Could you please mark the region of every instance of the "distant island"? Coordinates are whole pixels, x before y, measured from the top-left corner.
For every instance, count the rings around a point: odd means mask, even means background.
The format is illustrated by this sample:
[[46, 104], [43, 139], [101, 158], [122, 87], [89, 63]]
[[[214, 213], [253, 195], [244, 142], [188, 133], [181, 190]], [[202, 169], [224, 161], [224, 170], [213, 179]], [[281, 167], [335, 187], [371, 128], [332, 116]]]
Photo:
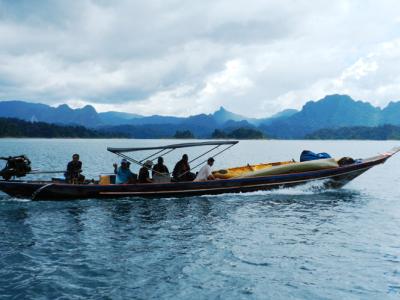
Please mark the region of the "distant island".
[[[266, 139], [265, 135], [261, 131], [251, 128], [240, 127], [232, 130], [227, 130], [225, 131], [217, 129], [216, 128], [209, 138], [212, 139]], [[193, 133], [189, 130], [181, 130], [183, 131], [178, 130], [173, 137], [177, 139], [192, 139], [196, 138]]]
[[177, 139], [194, 139], [195, 137], [191, 131], [187, 130], [182, 130], [184, 131], [177, 130], [174, 136], [173, 137]]
[[24, 137], [47, 138], [123, 138], [127, 137], [126, 135], [119, 133], [102, 132], [86, 128], [82, 126], [64, 126], [40, 122], [29, 122], [13, 118], [0, 118], [0, 137]]
[[229, 131], [218, 130], [218, 129], [214, 130], [214, 131], [211, 136], [212, 139], [265, 139], [266, 137], [262, 132], [256, 129], [250, 128], [245, 128], [241, 127], [241, 128], [234, 129]]
[[400, 126], [388, 125], [382, 125], [384, 126], [371, 127], [361, 126], [349, 127], [345, 127], [334, 129], [324, 129], [318, 130], [313, 133], [306, 136], [306, 139], [332, 139], [363, 140], [400, 140]]
[[[222, 107], [210, 114], [199, 114], [186, 117], [166, 116], [159, 115], [145, 116], [123, 112], [97, 112], [94, 107], [88, 105], [82, 108], [74, 109], [65, 104], [55, 107], [47, 105], [16, 100], [12, 101], [0, 101], [0, 117], [19, 119], [29, 123], [29, 128], [37, 128], [33, 131], [22, 130], [23, 124], [19, 131], [3, 133], [7, 135], [36, 137], [40, 131], [40, 136], [103, 137], [111, 137], [118, 136], [130, 138], [145, 139], [173, 138], [222, 139], [228, 138], [237, 139], [261, 139], [265, 138], [284, 139], [398, 139], [397, 128], [400, 124], [400, 102], [391, 102], [384, 108], [376, 107], [367, 102], [357, 101], [346, 95], [335, 95], [326, 96], [318, 101], [310, 100], [300, 110], [286, 109], [271, 116], [258, 118], [252, 118], [231, 112]], [[46, 123], [57, 126], [75, 127], [72, 131], [66, 128], [64, 133], [60, 128], [46, 131], [38, 128]], [[30, 125], [42, 123], [36, 127]]]

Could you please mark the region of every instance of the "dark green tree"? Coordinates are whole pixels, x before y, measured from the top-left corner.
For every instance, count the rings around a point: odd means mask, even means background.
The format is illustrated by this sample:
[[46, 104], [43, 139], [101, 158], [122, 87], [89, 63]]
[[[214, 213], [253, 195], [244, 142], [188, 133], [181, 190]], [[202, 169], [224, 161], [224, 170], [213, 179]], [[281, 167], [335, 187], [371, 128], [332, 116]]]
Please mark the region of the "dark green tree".
[[218, 139], [224, 139], [228, 138], [235, 139], [261, 139], [265, 138], [265, 135], [260, 131], [253, 128], [241, 127], [232, 130], [228, 132], [219, 129], [215, 129], [211, 136], [211, 138]]
[[265, 138], [264, 134], [260, 131], [252, 128], [241, 128], [243, 127], [235, 129], [229, 133], [228, 137], [236, 139], [261, 139]]
[[118, 133], [93, 130], [80, 126], [65, 126], [40, 122], [28, 122], [23, 120], [12, 118], [0, 118], [0, 137], [27, 137], [50, 138], [103, 138], [122, 137], [126, 137], [126, 135]]
[[174, 136], [172, 137], [179, 139], [191, 139], [195, 138], [193, 134], [190, 130], [181, 130], [183, 131], [177, 130]]
[[343, 139], [374, 140], [386, 140], [391, 139], [396, 140], [400, 139], [400, 127], [392, 125], [384, 125], [382, 126], [372, 127], [360, 126], [348, 127], [344, 127], [332, 129], [321, 129], [314, 132], [306, 136], [306, 138], [311, 139]]
[[211, 136], [211, 138], [216, 139], [224, 139], [228, 138], [228, 136], [224, 131], [219, 129], [215, 129]]

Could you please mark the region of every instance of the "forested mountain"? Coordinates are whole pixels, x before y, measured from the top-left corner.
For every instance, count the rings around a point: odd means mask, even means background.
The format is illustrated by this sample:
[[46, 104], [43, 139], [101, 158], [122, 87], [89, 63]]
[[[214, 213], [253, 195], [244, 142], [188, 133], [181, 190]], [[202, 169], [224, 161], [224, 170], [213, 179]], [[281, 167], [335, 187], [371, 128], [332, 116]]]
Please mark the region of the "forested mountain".
[[26, 137], [49, 138], [102, 138], [125, 137], [127, 136], [121, 133], [105, 132], [88, 129], [82, 126], [64, 126], [40, 122], [29, 122], [13, 118], [0, 118], [0, 137]]
[[[348, 96], [344, 95], [330, 95], [316, 102], [312, 101], [308, 102], [303, 106], [302, 110], [286, 118], [281, 119], [259, 126], [263, 131], [268, 132], [277, 137], [282, 138], [301, 138], [310, 133], [323, 128], [335, 128], [349, 126], [375, 126], [387, 123], [384, 117], [383, 111], [379, 108], [373, 106], [369, 103], [354, 100]], [[387, 114], [391, 109], [391, 108], [384, 110]], [[398, 125], [400, 122], [400, 118], [397, 122]]]
[[36, 122], [37, 121], [49, 123], [81, 125], [87, 127], [95, 127], [102, 124], [101, 123], [99, 116], [95, 109], [91, 106], [87, 106], [77, 109], [73, 109], [64, 104], [57, 107], [52, 107], [47, 105], [36, 103], [32, 103], [20, 101], [2, 101], [0, 104], [0, 117], [15, 118], [21, 119], [23, 120]]
[[364, 139], [373, 140], [400, 140], [400, 126], [390, 125], [382, 125], [384, 126], [370, 127], [362, 126], [348, 127], [344, 127], [336, 129], [321, 129], [314, 132], [306, 136], [307, 139], [353, 139], [366, 140]]
[[321, 129], [335, 129], [343, 127], [365, 126], [369, 127], [380, 126], [385, 124], [400, 125], [400, 102], [392, 102], [384, 108], [374, 107], [369, 102], [356, 101], [346, 95], [329, 95], [320, 100], [307, 102], [300, 111], [289, 109], [283, 111], [270, 117], [255, 119], [233, 113], [222, 107], [212, 114], [200, 114], [187, 117], [163, 116], [156, 115], [150, 116], [144, 116], [122, 112], [113, 112], [97, 113], [93, 107], [87, 106], [80, 109], [73, 109], [64, 104], [55, 108], [48, 105], [18, 101], [0, 101], [0, 117], [12, 117], [34, 122], [39, 121], [57, 124], [81, 125], [90, 128], [99, 129], [111, 132], [120, 132], [135, 138], [154, 138], [173, 137], [176, 131], [189, 130], [196, 138], [205, 138], [210, 137], [214, 130], [230, 131], [240, 128], [249, 128], [260, 131], [266, 136], [291, 139], [298, 138], [303, 138], [307, 135]]

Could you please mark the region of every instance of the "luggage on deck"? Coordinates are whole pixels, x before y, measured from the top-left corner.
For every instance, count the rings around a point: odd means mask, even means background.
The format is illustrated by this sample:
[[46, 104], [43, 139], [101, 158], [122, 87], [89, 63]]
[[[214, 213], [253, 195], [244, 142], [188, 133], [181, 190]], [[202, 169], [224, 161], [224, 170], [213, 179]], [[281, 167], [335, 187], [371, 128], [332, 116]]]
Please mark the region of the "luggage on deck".
[[213, 172], [213, 175], [215, 178], [222, 179], [238, 178], [243, 176], [248, 173], [250, 173], [256, 171], [268, 169], [276, 166], [289, 164], [294, 163], [291, 161], [285, 161], [281, 162], [277, 162], [260, 164], [250, 165], [249, 164], [245, 166], [231, 168], [218, 170]]
[[100, 175], [99, 182], [100, 185], [104, 185], [115, 184], [115, 182], [116, 176], [112, 174], [113, 175]]
[[322, 159], [314, 160], [303, 162], [294, 162], [290, 164], [277, 166], [271, 168], [247, 173], [240, 176], [240, 178], [247, 177], [256, 177], [274, 175], [293, 173], [297, 173], [304, 172], [335, 168], [339, 166], [335, 159], [331, 158], [326, 159]]
[[314, 160], [331, 158], [331, 156], [327, 153], [324, 152], [320, 153], [315, 153], [311, 151], [307, 150], [303, 150], [300, 156], [300, 162], [309, 161]]

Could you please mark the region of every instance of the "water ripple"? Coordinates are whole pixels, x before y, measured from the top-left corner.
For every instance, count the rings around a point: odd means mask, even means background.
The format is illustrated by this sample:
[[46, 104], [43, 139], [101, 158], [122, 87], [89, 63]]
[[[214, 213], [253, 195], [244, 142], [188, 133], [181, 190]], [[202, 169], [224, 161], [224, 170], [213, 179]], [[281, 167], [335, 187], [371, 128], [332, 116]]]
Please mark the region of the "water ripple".
[[[393, 158], [389, 163], [371, 170], [344, 189], [323, 191], [314, 185], [264, 192], [183, 198], [149, 199], [135, 198], [57, 202], [37, 202], [0, 195], [0, 298], [11, 299], [239, 299], [398, 299], [400, 295], [400, 244], [399, 240], [400, 190], [393, 188], [392, 179], [399, 178], [400, 158]], [[81, 148], [81, 155], [87, 163], [88, 174], [97, 174], [99, 166], [105, 161], [112, 163], [114, 159], [96, 150], [106, 145], [108, 141], [93, 141]], [[49, 162], [49, 158], [41, 150], [44, 143], [53, 146], [57, 158], [76, 148], [76, 144], [64, 140], [58, 145], [45, 140], [40, 145], [30, 141], [33, 161]], [[338, 143], [331, 150], [341, 154], [349, 152], [356, 146]], [[365, 147], [365, 152], [391, 148], [378, 143], [372, 143]], [[18, 139], [13, 147], [8, 140], [9, 149], [27, 146]], [[303, 141], [292, 141], [299, 149]], [[260, 157], [265, 157], [265, 151], [260, 149]], [[291, 148], [281, 147], [283, 153]], [[322, 146], [315, 141], [314, 147]], [[244, 151], [238, 158], [246, 156]]]

